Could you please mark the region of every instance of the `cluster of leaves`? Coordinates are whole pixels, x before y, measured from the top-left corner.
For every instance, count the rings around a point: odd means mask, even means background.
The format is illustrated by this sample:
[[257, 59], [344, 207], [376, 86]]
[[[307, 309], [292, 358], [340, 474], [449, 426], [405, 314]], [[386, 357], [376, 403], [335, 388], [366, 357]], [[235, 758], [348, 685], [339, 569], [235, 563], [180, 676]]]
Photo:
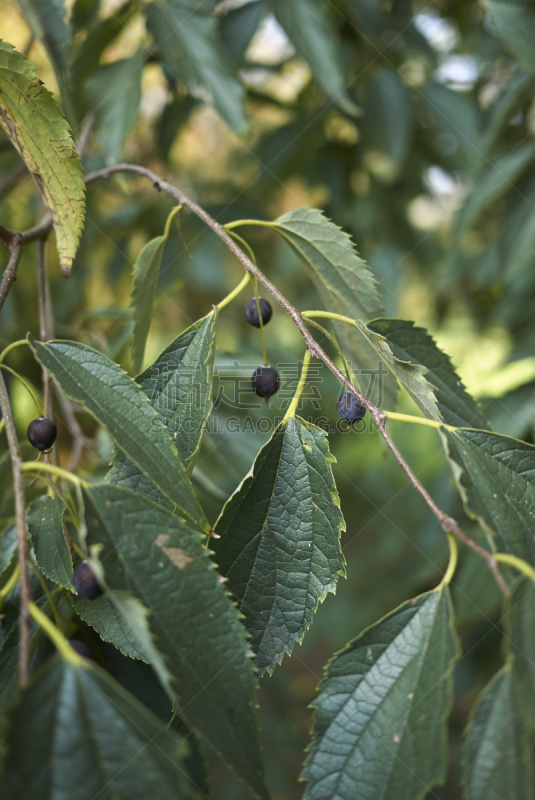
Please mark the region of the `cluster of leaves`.
[[[33, 589], [36, 602], [48, 617], [95, 631], [95, 664], [67, 652], [58, 660], [36, 624], [31, 629], [32, 679], [22, 693], [17, 692], [17, 586], [5, 598], [0, 655], [0, 711], [3, 723], [2, 797], [31, 799], [48, 795], [177, 798], [208, 792], [202, 753], [210, 746], [259, 798], [268, 798], [255, 709], [258, 677], [271, 674], [305, 635], [320, 604], [346, 571], [339, 539], [344, 526], [326, 431], [295, 415], [278, 426], [239, 487], [229, 496], [212, 531], [192, 480], [212, 406], [217, 313], [215, 309], [186, 329], [134, 380], [107, 353], [73, 340], [28, 341], [37, 363], [51, 375], [64, 395], [87, 411], [116, 447], [104, 482], [97, 474], [78, 491], [35, 497], [27, 509], [29, 542], [40, 576]], [[262, 17], [270, 10], [344, 119], [363, 109], [363, 137], [384, 131], [378, 147], [390, 161], [376, 162], [370, 201], [393, 216], [415, 159], [457, 167], [459, 157], [475, 185], [460, 214], [448, 266], [465, 263], [464, 238], [514, 183], [527, 176], [534, 146], [525, 143], [488, 171], [512, 111], [529, 97], [533, 79], [529, 35], [533, 13], [525, 4], [486, 3], [497, 30], [518, 58], [480, 128], [466, 96], [431, 81], [413, 98], [388, 61], [399, 67], [407, 45], [435, 57], [401, 1], [386, 11], [377, 4], [340, 2], [340, 30], [325, 4], [311, 0], [245, 3], [216, 18], [212, 1], [158, 0], [140, 9], [130, 1], [111, 17], [99, 18], [96, 4], [75, 2], [69, 28], [56, 2], [20, 2], [32, 31], [44, 41], [61, 89], [63, 107], [75, 128], [106, 86], [108, 94], [98, 105], [97, 133], [107, 158], [116, 159], [137, 118], [143, 65], [157, 56], [175, 96], [161, 117], [160, 142], [183, 121], [196, 101], [210, 102], [235, 131], [245, 128], [244, 85], [235, 72]], [[447, 722], [453, 699], [452, 672], [461, 654], [448, 582], [416, 596], [360, 634], [330, 661], [316, 700], [313, 737], [303, 774], [308, 798], [420, 798], [446, 780]], [[490, 546], [535, 565], [535, 450], [532, 444], [494, 432], [429, 333], [408, 321], [385, 317], [372, 274], [344, 232], [318, 211], [302, 207], [263, 225], [280, 235], [301, 259], [328, 311], [351, 318], [355, 326], [336, 325], [336, 333], [357, 372], [382, 359], [389, 373], [382, 400], [391, 409], [400, 384], [428, 420], [436, 422], [467, 514], [481, 524]], [[504, 607], [504, 665], [480, 695], [468, 726], [462, 770], [468, 799], [509, 796], [527, 800], [532, 796], [531, 749], [535, 712], [534, 595], [530, 581], [516, 580]], [[16, 88], [15, 96], [1, 92], [2, 125], [36, 179], [53, 217], [62, 265], [70, 267], [83, 219], [83, 189], [80, 170], [65, 123], [21, 54], [1, 45], [0, 81]], [[143, 248], [134, 267], [129, 328], [135, 374], [141, 370], [164, 249], [170, 233], [171, 215], [163, 231]], [[357, 14], [359, 35], [371, 49], [394, 20], [403, 25], [403, 43], [393, 36], [367, 86], [346, 92], [342, 57], [355, 34], [350, 15]], [[128, 21], [143, 13], [153, 49], [101, 67], [99, 57]], [[408, 146], [418, 134], [415, 109], [424, 103], [435, 124], [467, 142], [451, 157]], [[74, 595], [72, 554], [65, 533], [89, 560], [106, 593], [92, 602]], [[0, 535], [0, 585], [8, 585], [16, 569], [16, 527], [11, 520]], [[514, 198], [499, 216], [498, 233], [490, 248], [502, 248], [510, 214], [525, 238], [531, 228]], [[343, 169], [359, 155], [347, 142], [331, 158]], [[269, 145], [285, 152], [284, 137], [295, 138], [295, 120]], [[305, 98], [298, 124], [305, 128], [316, 111]], [[36, 132], [51, 148], [46, 154], [27, 133]], [[275, 172], [288, 175], [296, 168], [287, 159]], [[318, 151], [323, 159], [331, 145], [324, 142]], [[498, 41], [485, 31], [482, 45]], [[337, 193], [332, 210], [345, 199]]]

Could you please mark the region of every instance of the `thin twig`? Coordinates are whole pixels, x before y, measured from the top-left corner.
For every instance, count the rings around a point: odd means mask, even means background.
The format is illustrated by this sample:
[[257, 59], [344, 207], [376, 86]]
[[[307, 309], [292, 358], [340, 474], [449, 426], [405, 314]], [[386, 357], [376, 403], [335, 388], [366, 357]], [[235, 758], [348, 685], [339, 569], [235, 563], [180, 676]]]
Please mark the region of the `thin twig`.
[[443, 529], [456, 535], [468, 546], [485, 559], [503, 593], [507, 595], [508, 589], [499, 572], [499, 567], [492, 554], [482, 548], [462, 531], [454, 520], [441, 510], [418, 479], [395, 445], [386, 429], [386, 417], [383, 411], [367, 400], [338, 368], [308, 331], [304, 320], [298, 311], [280, 292], [243, 251], [225, 229], [202, 208], [181, 191], [147, 168], [129, 164], [121, 164], [88, 174], [85, 178], [86, 185], [96, 180], [110, 178], [114, 173], [128, 172], [140, 175], [150, 180], [156, 190], [166, 192], [184, 206], [189, 208], [197, 216], [222, 239], [230, 250], [241, 262], [247, 271], [267, 289], [291, 318], [300, 332], [311, 355], [320, 359], [349, 391], [367, 408], [385, 441], [409, 479], [440, 523]]
[[16, 278], [16, 273], [22, 252], [22, 245], [18, 243], [14, 245], [10, 255], [8, 263], [4, 271], [0, 287], [0, 312], [4, 304], [12, 284]]
[[19, 630], [19, 676], [20, 684], [23, 685], [27, 682], [29, 669], [29, 644], [28, 605], [31, 601], [27, 559], [27, 537], [25, 511], [24, 486], [21, 468], [22, 462], [9, 396], [3, 377], [0, 371], [0, 406], [5, 423], [6, 431], [12, 464], [17, 534], [17, 543], [20, 572], [20, 607]]
[[[382, 409], [378, 408], [365, 397], [360, 392], [334, 363], [310, 333], [303, 318], [299, 312], [281, 293], [244, 252], [226, 230], [201, 207], [180, 190], [164, 180], [150, 169], [132, 164], [121, 164], [87, 174], [84, 183], [89, 184], [97, 180], [110, 178], [114, 174], [128, 172], [148, 178], [157, 191], [164, 191], [190, 210], [212, 229], [244, 266], [246, 270], [262, 284], [272, 295], [291, 318], [301, 334], [311, 356], [319, 358], [348, 390], [367, 408], [385, 441], [411, 482], [439, 521], [444, 530], [455, 534], [486, 561], [502, 591], [507, 594], [508, 589], [499, 572], [499, 567], [492, 554], [486, 551], [466, 535], [448, 515], [440, 509], [417, 478], [395, 445], [386, 430], [386, 416]], [[0, 225], [0, 238], [4, 239], [8, 247], [18, 242], [22, 244], [40, 237], [53, 226], [49, 214], [34, 228], [24, 233], [18, 234]]]
[[[49, 337], [48, 335], [46, 297], [46, 263], [45, 254], [46, 242], [43, 238], [36, 241], [37, 255], [38, 302], [39, 310], [40, 338], [42, 342], [46, 342]], [[42, 375], [44, 399], [44, 416], [50, 419], [50, 378], [47, 371], [43, 370]]]

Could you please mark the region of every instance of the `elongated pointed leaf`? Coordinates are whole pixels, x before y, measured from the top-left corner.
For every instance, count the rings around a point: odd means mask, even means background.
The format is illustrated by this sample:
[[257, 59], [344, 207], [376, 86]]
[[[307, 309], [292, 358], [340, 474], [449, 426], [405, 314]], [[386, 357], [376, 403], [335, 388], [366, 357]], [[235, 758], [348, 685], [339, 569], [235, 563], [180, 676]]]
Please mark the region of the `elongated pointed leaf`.
[[297, 50], [309, 65], [312, 72], [330, 99], [334, 100], [340, 107], [349, 113], [355, 113], [356, 107], [346, 92], [347, 83], [343, 69], [341, 41], [325, 6], [317, 0], [293, 0], [289, 3], [285, 0], [271, 0], [271, 7], [278, 21]]
[[143, 68], [145, 64], [145, 53], [139, 50], [135, 55], [99, 67], [87, 83], [86, 90], [89, 101], [95, 109], [96, 129], [100, 143], [104, 150], [106, 163], [115, 163], [119, 160], [123, 147], [137, 120], [141, 98], [141, 81]]
[[99, 352], [81, 344], [65, 341], [51, 341], [44, 345], [29, 338], [30, 344], [41, 365], [52, 375], [66, 395], [86, 408], [106, 429], [118, 447], [146, 475], [151, 479], [180, 511], [202, 526], [208, 526], [181, 461], [171, 440], [140, 387], [124, 373], [120, 367]]
[[425, 329], [417, 327], [410, 321], [391, 319], [377, 319], [361, 327], [378, 353], [427, 417], [454, 426], [489, 428], [482, 417], [475, 401], [470, 397], [447, 355], [439, 349], [436, 343]]
[[520, 708], [521, 699], [514, 681], [512, 661], [501, 670], [479, 698], [468, 731], [464, 754], [464, 782], [467, 800], [521, 800], [531, 800], [533, 794], [531, 754]]
[[17, 0], [18, 5], [34, 36], [43, 43], [52, 64], [62, 95], [63, 102], [68, 101], [66, 94], [67, 74], [67, 63], [71, 38], [70, 29], [66, 19], [66, 10], [63, 0]]
[[243, 132], [248, 128], [244, 107], [244, 89], [233, 73], [233, 69], [229, 59], [223, 48], [216, 19], [206, 14], [199, 4], [192, 5], [182, 0], [158, 0], [147, 6], [147, 27], [154, 40], [154, 44], [161, 54], [164, 62], [172, 74], [183, 83], [192, 95], [213, 106], [230, 128], [238, 132]]
[[340, 531], [345, 529], [331, 467], [334, 459], [329, 452], [326, 432], [298, 418], [292, 418], [284, 425], [280, 426], [258, 455], [252, 470], [225, 506], [215, 528], [221, 539], [216, 541], [216, 557], [221, 574], [228, 578], [228, 585], [238, 603], [252, 638], [251, 643], [256, 655], [256, 666], [260, 673], [271, 672], [284, 655], [291, 652], [296, 641], [300, 642], [311, 622], [313, 613], [329, 591], [334, 592], [339, 574], [344, 574], [344, 560], [340, 547]]
[[522, 710], [532, 729], [535, 725], [535, 638], [533, 634], [535, 630], [535, 594], [533, 582], [525, 578], [519, 578], [511, 588], [511, 592], [506, 601], [503, 621], [505, 629], [504, 643], [506, 652], [514, 658], [514, 676], [517, 683], [522, 701]]
[[76, 252], [83, 224], [85, 208], [85, 189], [80, 162], [75, 150], [69, 127], [58, 104], [37, 78], [32, 64], [9, 44], [0, 40], [0, 125], [22, 157], [28, 169], [35, 179], [45, 204], [51, 212], [61, 264], [64, 273], [69, 274], [73, 259]]
[[487, 530], [499, 536], [501, 547], [535, 565], [535, 447], [516, 439], [484, 431], [462, 429], [445, 434], [449, 454], [468, 513], [479, 520]]
[[110, 599], [104, 595], [94, 600], [90, 600], [79, 597], [73, 598], [74, 607], [79, 616], [89, 625], [94, 628], [99, 635], [104, 641], [112, 643], [121, 653], [133, 659], [138, 659], [147, 663], [151, 660], [145, 651], [141, 642], [136, 637], [131, 628]]
[[484, 6], [488, 11], [499, 35], [503, 40], [507, 48], [522, 67], [535, 72], [535, 54], [533, 46], [535, 39], [535, 14], [533, 10], [528, 4], [522, 5], [512, 0], [484, 0]]
[[458, 235], [467, 230], [479, 220], [481, 216], [488, 208], [492, 204], [507, 192], [511, 190], [516, 182], [532, 162], [535, 157], [535, 144], [526, 144], [489, 167], [488, 171], [483, 178], [478, 181], [472, 190], [468, 194], [465, 201], [458, 214], [457, 229]]
[[142, 365], [148, 333], [150, 328], [153, 306], [156, 294], [158, 277], [163, 253], [169, 234], [171, 221], [177, 209], [171, 211], [168, 217], [163, 235], [154, 238], [145, 245], [134, 264], [133, 275], [133, 287], [131, 299], [131, 303], [134, 326], [132, 341], [132, 351], [134, 371], [139, 373]]
[[4, 528], [0, 535], [0, 586], [10, 574], [16, 559], [17, 547], [17, 536], [16, 523], [14, 520]]
[[130, 590], [150, 612], [148, 620], [152, 632], [174, 678], [178, 713], [222, 754], [240, 777], [261, 797], [266, 797], [254, 710], [254, 680], [250, 649], [236, 609], [227, 594], [200, 536], [167, 510], [134, 493], [105, 484], [87, 491], [86, 513], [89, 545], [104, 545], [99, 557], [104, 569], [106, 582], [111, 590]]
[[73, 569], [72, 560], [63, 525], [63, 516], [66, 506], [58, 496], [43, 496], [34, 501], [27, 512], [27, 522], [37, 562], [41, 570], [49, 579], [74, 591], [74, 587], [72, 583]]
[[452, 703], [452, 668], [461, 653], [454, 628], [451, 602], [447, 588], [423, 595], [405, 604], [363, 633], [336, 656], [328, 666], [326, 677], [320, 685], [320, 694], [313, 704], [315, 708], [314, 737], [302, 777], [310, 782], [305, 793], [306, 800], [345, 800], [358, 797], [363, 800], [418, 800], [426, 796], [432, 787], [445, 781], [447, 755], [446, 719]]
[[[136, 379], [175, 443], [188, 472], [192, 470], [200, 445], [201, 438], [212, 408], [213, 361], [215, 350], [216, 312], [212, 313], [195, 323], [170, 344], [152, 365]], [[118, 453], [114, 459], [112, 467], [107, 477], [110, 483], [144, 494], [150, 499], [169, 507], [173, 506], [156, 486], [130, 461], [122, 453]]]
[[[318, 285], [318, 290], [328, 309], [356, 320], [368, 321], [384, 314], [372, 272], [358, 254], [349, 236], [328, 219], [317, 209], [299, 208], [287, 213], [268, 225], [285, 237], [300, 258], [312, 279]], [[376, 353], [358, 333], [343, 323], [335, 323], [337, 335], [355, 371], [361, 370], [362, 374], [357, 376], [357, 381], [368, 398], [380, 406], [393, 406], [396, 394], [396, 383], [392, 376], [377, 376], [378, 359]]]
[[3, 800], [50, 800], [61, 797], [83, 800], [93, 800], [97, 797], [109, 800], [145, 800], [150, 797], [166, 800], [178, 800], [190, 796], [181, 760], [185, 752], [183, 740], [163, 724], [97, 666], [79, 666], [53, 659], [34, 677], [8, 716], [8, 745], [4, 760], [1, 780]]

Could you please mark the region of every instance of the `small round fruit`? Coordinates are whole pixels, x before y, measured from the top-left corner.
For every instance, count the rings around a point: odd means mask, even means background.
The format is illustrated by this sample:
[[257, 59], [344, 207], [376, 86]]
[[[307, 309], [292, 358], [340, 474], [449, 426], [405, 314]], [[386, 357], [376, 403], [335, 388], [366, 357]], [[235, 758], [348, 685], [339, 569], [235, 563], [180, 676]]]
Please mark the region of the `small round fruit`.
[[31, 422], [28, 427], [27, 432], [27, 437], [30, 443], [36, 448], [41, 451], [49, 450], [55, 442], [57, 434], [57, 429], [55, 423], [51, 420], [41, 416]]
[[85, 642], [78, 640], [74, 639], [70, 639], [69, 643], [76, 653], [81, 656], [87, 659], [92, 660], [92, 655], [91, 651], [89, 647]]
[[351, 392], [345, 392], [338, 401], [337, 406], [339, 417], [350, 425], [361, 420], [364, 416], [366, 412], [366, 409]]
[[252, 386], [255, 393], [261, 397], [268, 398], [278, 391], [280, 384], [280, 376], [276, 369], [270, 366], [263, 366], [256, 369], [252, 377]]
[[[260, 320], [256, 298], [252, 298], [245, 306], [245, 316], [248, 323], [258, 328], [260, 327]], [[262, 298], [259, 298], [259, 303], [261, 314], [262, 324], [265, 325], [269, 322], [272, 316], [272, 306], [268, 301]]]
[[86, 599], [93, 600], [101, 596], [103, 591], [99, 584], [95, 575], [88, 562], [85, 560], [77, 564], [73, 572], [73, 584], [79, 596]]

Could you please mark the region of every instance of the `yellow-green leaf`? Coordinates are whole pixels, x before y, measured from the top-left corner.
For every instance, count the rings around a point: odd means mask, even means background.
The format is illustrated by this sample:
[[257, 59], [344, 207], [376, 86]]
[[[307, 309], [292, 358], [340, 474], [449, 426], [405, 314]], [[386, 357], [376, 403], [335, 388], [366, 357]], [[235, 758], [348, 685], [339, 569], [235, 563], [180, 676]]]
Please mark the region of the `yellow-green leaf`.
[[21, 156], [37, 184], [45, 204], [51, 213], [63, 272], [68, 276], [76, 252], [83, 224], [85, 208], [85, 189], [80, 161], [74, 147], [70, 129], [58, 104], [36, 76], [34, 66], [10, 44], [0, 41], [0, 124]]

